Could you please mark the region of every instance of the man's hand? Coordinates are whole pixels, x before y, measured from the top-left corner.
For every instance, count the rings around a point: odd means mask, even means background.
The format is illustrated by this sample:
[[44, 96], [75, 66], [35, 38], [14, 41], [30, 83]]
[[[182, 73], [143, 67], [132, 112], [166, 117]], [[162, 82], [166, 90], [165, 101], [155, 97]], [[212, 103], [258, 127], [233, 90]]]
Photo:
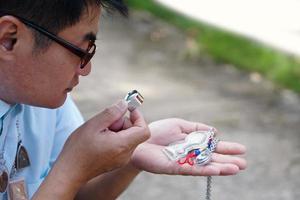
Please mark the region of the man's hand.
[[[74, 198], [75, 194], [82, 184], [95, 177], [106, 172], [125, 166], [128, 162], [136, 146], [149, 138], [149, 130], [147, 125], [142, 116], [139, 112], [131, 112], [129, 118], [124, 117], [127, 110], [127, 103], [121, 100], [119, 103], [108, 108], [88, 121], [76, 130], [68, 139], [60, 155], [48, 176], [39, 190], [36, 196], [45, 197], [40, 199], [63, 199]], [[61, 195], [55, 196], [47, 196], [43, 196], [47, 192], [47, 188], [54, 189], [46, 186], [48, 181], [48, 185], [57, 184], [61, 186], [56, 188]]]
[[246, 168], [246, 162], [244, 158], [238, 157], [246, 152], [246, 148], [242, 145], [237, 143], [227, 142], [222, 141], [218, 143], [215, 153], [213, 153], [211, 162], [205, 166], [191, 166], [186, 164], [180, 165], [176, 162], [170, 161], [162, 151], [163, 148], [173, 142], [184, 139], [188, 134], [194, 131], [211, 129], [211, 127], [203, 124], [187, 121], [180, 119], [166, 119], [151, 123], [149, 126], [151, 133], [151, 138], [145, 143], [138, 146], [133, 155], [131, 161], [133, 165], [139, 169], [154, 173], [163, 174], [186, 175], [202, 176], [219, 175], [233, 175]]
[[149, 136], [148, 128], [142, 116], [139, 112], [132, 112], [130, 116], [130, 126], [116, 132], [109, 128], [119, 121], [119, 119], [123, 117], [127, 110], [127, 105], [123, 100], [120, 103], [111, 107], [106, 109], [98, 115], [88, 121], [74, 132], [67, 141], [57, 163], [62, 162], [70, 172], [69, 175], [78, 177], [82, 180], [88, 180], [98, 175], [123, 166], [127, 164], [133, 151], [137, 146], [139, 144], [145, 141]]

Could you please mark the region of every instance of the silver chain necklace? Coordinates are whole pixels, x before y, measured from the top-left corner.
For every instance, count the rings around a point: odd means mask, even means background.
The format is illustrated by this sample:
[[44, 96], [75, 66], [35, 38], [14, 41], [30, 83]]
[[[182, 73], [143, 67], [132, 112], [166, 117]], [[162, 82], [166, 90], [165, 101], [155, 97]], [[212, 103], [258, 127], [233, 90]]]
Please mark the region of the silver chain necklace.
[[7, 195], [8, 199], [17, 199], [28, 200], [28, 194], [27, 192], [25, 179], [21, 177], [17, 177], [17, 171], [21, 169], [26, 167], [30, 165], [29, 158], [27, 152], [25, 148], [22, 144], [19, 119], [17, 114], [16, 119], [17, 140], [17, 150], [15, 156], [14, 162], [13, 162], [9, 179], [8, 184], [8, 188]]
[[[211, 154], [215, 151], [217, 144], [219, 141], [215, 136], [214, 128], [207, 131], [196, 131], [189, 134], [187, 136], [183, 141], [173, 143], [163, 149], [163, 153], [171, 160], [176, 162], [181, 165], [185, 164], [203, 166], [207, 164], [211, 161]], [[206, 200], [211, 200], [212, 176], [207, 176]]]
[[[21, 139], [21, 136], [19, 128], [19, 121], [17, 118], [16, 122], [17, 136], [18, 145], [17, 149], [19, 146], [20, 141], [21, 143], [20, 137]], [[12, 168], [11, 175], [10, 173], [10, 178], [11, 178], [16, 175], [17, 171], [15, 162], [14, 161]], [[17, 152], [16, 154], [18, 154], [18, 149]], [[17, 155], [16, 156], [17, 158]]]
[[[16, 174], [18, 170], [26, 167], [30, 165], [30, 162], [28, 154], [25, 148], [22, 144], [21, 136], [19, 119], [17, 117], [16, 121], [17, 137], [18, 144], [17, 146], [17, 150], [11, 171], [10, 176], [8, 169], [6, 165], [6, 161], [4, 157], [5, 149], [6, 142], [8, 133], [4, 136], [4, 139], [1, 152], [0, 153], [0, 193], [2, 193], [6, 192], [8, 186], [10, 181], [10, 178], [13, 178]], [[1, 134], [2, 136], [3, 128], [3, 124], [2, 122], [1, 130]], [[4, 121], [4, 119], [7, 115], [7, 114], [2, 117]], [[9, 113], [9, 112], [10, 111], [6, 112]]]
[[212, 176], [208, 176], [207, 178], [207, 182], [206, 195], [206, 200], [211, 200], [211, 195], [212, 181]]
[[[212, 184], [212, 176], [208, 176], [207, 179], [206, 197], [206, 200], [211, 200], [211, 196]], [[211, 153], [213, 153], [215, 151], [217, 144], [219, 141], [220, 140], [216, 138], [215, 137], [212, 141], [210, 149], [211, 149]]]
[[[5, 149], [6, 142], [8, 133], [6, 133], [4, 137], [2, 148], [0, 154], [0, 189], [0, 193], [4, 193], [6, 190], [8, 186], [9, 180], [9, 173], [8, 169], [6, 165], [6, 161], [4, 157]], [[1, 135], [3, 134], [4, 124], [4, 120], [8, 114], [11, 110], [13, 108], [10, 108], [5, 115], [0, 118], [2, 118], [1, 123]]]
[[16, 124], [18, 140], [17, 150], [14, 164], [13, 165], [13, 171], [12, 176], [20, 169], [22, 169], [26, 167], [30, 166], [30, 161], [29, 156], [25, 147], [23, 146], [21, 137], [20, 126], [19, 120], [17, 117]]

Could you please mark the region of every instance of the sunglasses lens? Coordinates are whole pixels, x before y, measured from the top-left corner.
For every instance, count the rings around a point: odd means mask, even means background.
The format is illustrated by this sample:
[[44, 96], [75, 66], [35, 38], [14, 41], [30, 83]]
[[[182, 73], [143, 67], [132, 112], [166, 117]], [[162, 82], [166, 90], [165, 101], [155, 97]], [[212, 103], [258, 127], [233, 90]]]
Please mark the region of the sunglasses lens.
[[96, 46], [95, 44], [91, 44], [88, 48], [86, 52], [86, 54], [82, 59], [81, 63], [81, 67], [80, 67], [81, 69], [85, 67], [90, 61], [94, 55], [96, 50]]

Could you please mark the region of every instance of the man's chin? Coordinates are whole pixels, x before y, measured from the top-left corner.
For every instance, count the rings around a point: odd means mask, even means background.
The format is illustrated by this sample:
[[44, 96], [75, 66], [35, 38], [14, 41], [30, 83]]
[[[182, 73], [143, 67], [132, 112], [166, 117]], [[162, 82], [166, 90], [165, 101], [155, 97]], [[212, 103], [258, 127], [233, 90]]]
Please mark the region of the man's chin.
[[55, 109], [58, 108], [62, 106], [66, 100], [67, 96], [67, 93], [58, 98], [54, 98], [44, 99], [45, 100], [38, 102], [34, 102], [28, 104], [34, 106], [39, 107], [51, 109]]
[[55, 109], [61, 107], [65, 102], [67, 98], [67, 94], [64, 94], [63, 98], [59, 99], [56, 101], [49, 102], [49, 104], [48, 108], [53, 109]]

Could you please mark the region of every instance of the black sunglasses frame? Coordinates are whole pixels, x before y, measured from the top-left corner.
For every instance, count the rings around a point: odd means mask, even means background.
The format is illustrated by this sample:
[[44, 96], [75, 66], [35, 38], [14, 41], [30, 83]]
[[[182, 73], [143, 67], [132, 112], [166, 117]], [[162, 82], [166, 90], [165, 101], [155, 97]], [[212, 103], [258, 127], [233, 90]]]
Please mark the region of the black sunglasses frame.
[[56, 42], [77, 56], [81, 58], [81, 63], [80, 68], [83, 69], [90, 61], [94, 55], [96, 51], [96, 44], [93, 42], [95, 41], [90, 41], [90, 43], [87, 49], [88, 50], [84, 50], [67, 41], [48, 31], [42, 27], [22, 17], [20, 17], [16, 15], [8, 13], [4, 13], [0, 12], [0, 16], [9, 15], [17, 18], [21, 21], [26, 25], [32, 28]]

